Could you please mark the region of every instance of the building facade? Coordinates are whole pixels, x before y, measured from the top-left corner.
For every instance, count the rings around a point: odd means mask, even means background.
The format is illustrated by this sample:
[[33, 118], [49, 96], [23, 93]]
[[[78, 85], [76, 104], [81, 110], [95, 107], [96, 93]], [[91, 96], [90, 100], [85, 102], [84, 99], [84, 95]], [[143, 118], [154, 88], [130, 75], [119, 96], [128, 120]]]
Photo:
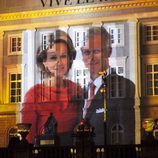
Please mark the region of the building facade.
[[[16, 126], [21, 120], [20, 111], [26, 92], [34, 85], [41, 82], [42, 74], [36, 63], [36, 53], [40, 47], [41, 50], [47, 47], [49, 41], [48, 37], [54, 34], [56, 29], [61, 29], [69, 34], [77, 51], [77, 55], [70, 72], [69, 79], [80, 84], [83, 89], [87, 86], [90, 79], [88, 69], [83, 65], [80, 47], [85, 45], [86, 34], [89, 27], [94, 26], [104, 26], [111, 36], [112, 54], [109, 60], [110, 64], [109, 72], [111, 75], [109, 81], [112, 86], [108, 89], [107, 100], [108, 104], [107, 111], [107, 137], [108, 144], [139, 144], [142, 138], [141, 129], [142, 131], [141, 123], [144, 118], [158, 118], [158, 40], [158, 2], [155, 0], [141, 0], [137, 1], [133, 0], [107, 1], [46, 1], [35, 0], [37, 1], [26, 0], [18, 1], [0, 0], [0, 77], [0, 139], [0, 147], [8, 146], [10, 130]], [[133, 93], [127, 95], [129, 89]], [[134, 100], [130, 100], [132, 94]], [[120, 75], [123, 79], [118, 78]]]

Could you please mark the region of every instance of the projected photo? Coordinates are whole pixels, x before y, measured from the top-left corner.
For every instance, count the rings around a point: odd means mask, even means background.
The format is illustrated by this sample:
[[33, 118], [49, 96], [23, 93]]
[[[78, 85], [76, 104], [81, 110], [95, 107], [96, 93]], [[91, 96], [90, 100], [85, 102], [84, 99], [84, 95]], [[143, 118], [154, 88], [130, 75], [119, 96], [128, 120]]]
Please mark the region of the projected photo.
[[[54, 132], [53, 136], [57, 136], [58, 142], [61, 145], [73, 145], [73, 135], [75, 128], [83, 119], [93, 127], [94, 127], [94, 143], [97, 145], [102, 145], [106, 143], [108, 139], [108, 129], [115, 120], [119, 121], [119, 113], [123, 113], [126, 119], [134, 118], [133, 104], [134, 86], [130, 81], [124, 78], [124, 67], [114, 65], [117, 63], [116, 59], [109, 58], [112, 56], [112, 37], [110, 34], [106, 25], [99, 27], [94, 27], [86, 25], [84, 26], [75, 26], [65, 30], [53, 28], [49, 29], [39, 29], [36, 33], [36, 47], [33, 61], [35, 61], [33, 66], [34, 70], [33, 76], [30, 76], [34, 78], [34, 84], [24, 84], [25, 90], [23, 98], [23, 103], [21, 107], [21, 123], [32, 123], [31, 129], [27, 137], [28, 142], [34, 144], [36, 139], [39, 137], [49, 133]], [[29, 72], [29, 67], [31, 63], [27, 62], [23, 59], [26, 64], [24, 71], [24, 78], [29, 78], [30, 73]], [[134, 119], [131, 119], [131, 128], [130, 130], [134, 132]], [[126, 84], [130, 85], [131, 89], [129, 93], [125, 93], [127, 88]], [[125, 104], [129, 105], [125, 109], [131, 110], [127, 113], [123, 112]], [[50, 120], [50, 127], [48, 119], [53, 117], [54, 124], [51, 124], [51, 119]], [[125, 97], [129, 97], [128, 101], [124, 99]], [[114, 141], [116, 140], [114, 135], [112, 139]], [[132, 134], [131, 140], [135, 137]], [[123, 131], [123, 127], [118, 127]], [[118, 106], [121, 110], [117, 111]], [[118, 105], [118, 99], [120, 105]]]

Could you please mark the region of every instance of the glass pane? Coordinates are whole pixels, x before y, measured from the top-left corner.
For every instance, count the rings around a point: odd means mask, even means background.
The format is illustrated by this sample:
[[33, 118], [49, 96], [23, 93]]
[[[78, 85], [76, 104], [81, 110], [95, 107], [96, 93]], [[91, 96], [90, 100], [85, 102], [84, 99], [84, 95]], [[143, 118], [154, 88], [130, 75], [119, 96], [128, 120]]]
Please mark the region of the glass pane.
[[155, 81], [154, 83], [155, 87], [158, 87], [158, 81]]
[[15, 97], [12, 96], [10, 101], [13, 102], [15, 102], [16, 101]]
[[145, 39], [148, 41], [151, 41], [151, 36], [149, 36]]
[[153, 26], [153, 30], [158, 30], [158, 26]]
[[146, 33], [147, 36], [151, 36], [151, 30], [147, 30]]
[[12, 49], [12, 52], [16, 52], [16, 48], [14, 46]]
[[154, 65], [154, 71], [158, 71], [158, 65]]
[[13, 38], [11, 39], [12, 43], [16, 43], [16, 38]]
[[120, 89], [119, 92], [119, 97], [123, 96], [123, 93]]
[[146, 68], [146, 72], [152, 72], [152, 65], [147, 65]]
[[17, 51], [21, 51], [21, 47], [19, 47], [18, 46]]
[[150, 87], [152, 87], [152, 81], [148, 81], [147, 84], [148, 89]]
[[16, 74], [11, 74], [11, 81], [12, 81], [16, 80]]
[[154, 30], [156, 31], [153, 31], [153, 35], [158, 35], [158, 30]]
[[116, 68], [111, 68], [111, 74], [116, 74]]
[[158, 36], [154, 36], [153, 39], [154, 40], [158, 40]]
[[158, 80], [158, 74], [154, 74], [154, 80]]
[[152, 74], [148, 74], [147, 77], [147, 81], [151, 81], [152, 79]]
[[18, 96], [19, 95], [21, 94], [21, 90], [19, 88], [17, 91]]
[[116, 96], [114, 91], [111, 91], [111, 97], [115, 97]]
[[119, 133], [118, 143], [121, 143], [122, 141], [123, 134], [121, 133]]
[[149, 31], [151, 31], [151, 26], [146, 26], [146, 30]]
[[13, 82], [11, 84], [11, 89], [16, 88], [16, 84], [17, 83]]
[[158, 88], [155, 88], [155, 95], [158, 95]]
[[123, 129], [122, 128], [119, 124], [118, 127], [119, 131]]
[[81, 74], [81, 70], [77, 70], [77, 76], [80, 76]]
[[116, 124], [112, 129], [112, 131], [116, 131]]
[[17, 74], [17, 80], [21, 80], [21, 74]]
[[152, 89], [150, 88], [151, 89], [147, 89], [147, 95], [153, 95]]
[[18, 82], [17, 84], [17, 88], [21, 88], [21, 82]]
[[18, 102], [21, 102], [21, 96], [18, 97]]
[[122, 74], [123, 72], [123, 67], [118, 67], [118, 74]]
[[16, 93], [16, 91], [15, 90], [11, 90], [11, 95], [15, 95]]

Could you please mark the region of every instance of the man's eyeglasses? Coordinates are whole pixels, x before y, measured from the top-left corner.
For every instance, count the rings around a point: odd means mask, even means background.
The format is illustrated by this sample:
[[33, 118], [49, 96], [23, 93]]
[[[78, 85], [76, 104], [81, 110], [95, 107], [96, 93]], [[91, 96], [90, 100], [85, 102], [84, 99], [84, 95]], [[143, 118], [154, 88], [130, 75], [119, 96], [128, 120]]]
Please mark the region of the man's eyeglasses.
[[88, 56], [92, 55], [93, 54], [100, 54], [101, 53], [103, 49], [99, 48], [89, 49], [91, 48], [86, 48], [82, 47], [81, 50], [83, 55]]

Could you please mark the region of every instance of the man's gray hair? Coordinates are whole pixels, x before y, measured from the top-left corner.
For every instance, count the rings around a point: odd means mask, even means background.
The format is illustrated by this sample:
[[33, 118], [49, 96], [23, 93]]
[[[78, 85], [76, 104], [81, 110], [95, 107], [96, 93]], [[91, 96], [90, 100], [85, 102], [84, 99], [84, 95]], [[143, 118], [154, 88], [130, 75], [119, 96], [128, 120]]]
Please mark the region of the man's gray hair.
[[103, 46], [105, 43], [106, 45], [106, 47], [110, 47], [111, 45], [111, 40], [110, 35], [107, 31], [103, 26], [99, 27], [93, 26], [94, 27], [90, 27], [87, 33], [87, 38], [94, 38], [94, 36], [99, 35], [101, 35], [102, 41]]

